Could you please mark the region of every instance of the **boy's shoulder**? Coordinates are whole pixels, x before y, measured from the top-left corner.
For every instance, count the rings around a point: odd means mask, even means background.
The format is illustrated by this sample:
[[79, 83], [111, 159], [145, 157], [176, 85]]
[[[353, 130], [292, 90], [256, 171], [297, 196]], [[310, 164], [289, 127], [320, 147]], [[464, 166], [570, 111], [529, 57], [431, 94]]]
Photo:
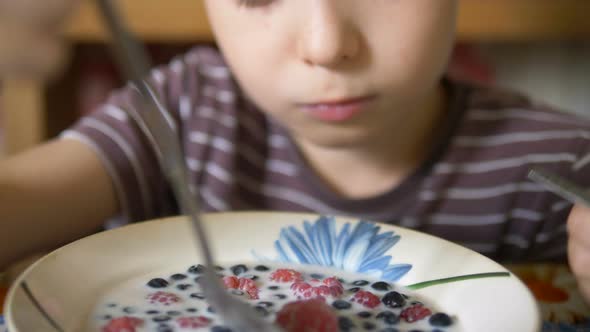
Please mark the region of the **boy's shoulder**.
[[[590, 108], [587, 115], [572, 112], [528, 96], [514, 90], [497, 86], [488, 86], [465, 83], [458, 83], [467, 91], [464, 106], [466, 120], [494, 123], [500, 130], [505, 126], [510, 126], [512, 132], [519, 127], [523, 130], [576, 129], [585, 130], [590, 129]], [[533, 123], [534, 127], [528, 127]]]
[[176, 82], [174, 81], [198, 80], [200, 84], [196, 87], [201, 87], [205, 86], [212, 87], [222, 87], [229, 88], [230, 86], [235, 87], [233, 77], [229, 68], [223, 56], [219, 50], [213, 46], [207, 45], [197, 45], [171, 59], [169, 62], [155, 67], [152, 71], [152, 76], [155, 76], [156, 82], [161, 81]]
[[[564, 174], [568, 174], [573, 169], [581, 169], [586, 166], [590, 167], [590, 121], [588, 116], [565, 111], [508, 89], [496, 87], [481, 86], [473, 84], [456, 83], [463, 96], [460, 120], [450, 139], [451, 143], [446, 155], [439, 168], [450, 169], [469, 169], [474, 174], [486, 174], [487, 178], [495, 181], [499, 179], [514, 181], [520, 179], [531, 165], [537, 164], [549, 167]], [[590, 176], [585, 176], [584, 183], [590, 184]], [[496, 177], [491, 175], [500, 174]]]
[[[181, 113], [197, 115], [206, 113], [210, 115], [213, 109], [219, 114], [235, 111], [242, 108], [245, 97], [243, 91], [235, 79], [221, 52], [213, 46], [207, 45], [197, 45], [187, 51], [176, 56], [167, 63], [153, 68], [151, 75], [154, 83], [163, 91], [169, 107], [172, 111], [176, 110]], [[202, 112], [193, 112], [193, 110], [185, 109], [188, 104], [193, 109], [198, 109]]]
[[194, 64], [218, 66], [227, 67], [225, 60], [223, 56], [219, 50], [215, 47], [211, 45], [196, 45], [189, 49], [184, 54], [180, 55], [186, 62]]

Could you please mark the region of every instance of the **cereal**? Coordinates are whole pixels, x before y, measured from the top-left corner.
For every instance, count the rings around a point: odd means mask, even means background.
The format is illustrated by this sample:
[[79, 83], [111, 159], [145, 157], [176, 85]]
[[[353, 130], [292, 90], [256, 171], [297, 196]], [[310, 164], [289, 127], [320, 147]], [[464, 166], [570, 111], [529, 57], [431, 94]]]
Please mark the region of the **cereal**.
[[[457, 318], [434, 307], [426, 299], [418, 298], [402, 287], [385, 281], [373, 280], [366, 276], [348, 273], [323, 267], [296, 265], [282, 266], [240, 263], [233, 265], [215, 267], [216, 271], [228, 292], [240, 300], [250, 304], [258, 315], [269, 322], [281, 323], [287, 332], [310, 328], [319, 331], [436, 331], [453, 332], [460, 331]], [[88, 331], [168, 332], [203, 331], [232, 332], [208, 304], [198, 282], [200, 276], [206, 268], [201, 265], [194, 265], [177, 270], [142, 277], [128, 281], [106, 294], [96, 307], [89, 322]]]

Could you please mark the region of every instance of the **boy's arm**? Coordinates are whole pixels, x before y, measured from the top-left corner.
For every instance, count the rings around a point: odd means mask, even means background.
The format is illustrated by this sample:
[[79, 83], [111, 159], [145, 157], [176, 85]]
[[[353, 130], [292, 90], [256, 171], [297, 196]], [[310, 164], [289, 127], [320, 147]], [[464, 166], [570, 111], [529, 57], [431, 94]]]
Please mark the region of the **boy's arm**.
[[51, 250], [61, 245], [90, 234], [99, 229], [105, 220], [117, 213], [118, 205], [112, 182], [105, 168], [93, 150], [84, 144], [73, 140], [62, 139], [50, 142], [11, 158], [0, 161], [0, 271], [9, 264], [30, 254], [43, 250]]

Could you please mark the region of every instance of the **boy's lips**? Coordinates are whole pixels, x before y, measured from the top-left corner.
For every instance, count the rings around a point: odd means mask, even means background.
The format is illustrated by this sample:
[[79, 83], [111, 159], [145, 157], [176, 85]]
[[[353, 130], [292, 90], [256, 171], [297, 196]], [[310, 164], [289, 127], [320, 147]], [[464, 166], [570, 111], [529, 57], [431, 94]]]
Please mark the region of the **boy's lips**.
[[376, 95], [368, 95], [366, 96], [326, 101], [315, 103], [306, 103], [297, 105], [300, 109], [315, 118], [323, 121], [332, 122], [339, 122], [348, 120], [365, 110], [370, 103], [376, 99]]

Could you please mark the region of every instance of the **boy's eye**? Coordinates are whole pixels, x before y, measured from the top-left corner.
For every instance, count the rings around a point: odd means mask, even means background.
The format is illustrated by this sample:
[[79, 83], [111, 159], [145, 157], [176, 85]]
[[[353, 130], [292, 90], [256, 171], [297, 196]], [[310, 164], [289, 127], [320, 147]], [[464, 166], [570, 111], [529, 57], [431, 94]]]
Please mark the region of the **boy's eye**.
[[250, 7], [260, 7], [268, 5], [275, 1], [276, 0], [238, 0], [238, 4], [239, 6]]

